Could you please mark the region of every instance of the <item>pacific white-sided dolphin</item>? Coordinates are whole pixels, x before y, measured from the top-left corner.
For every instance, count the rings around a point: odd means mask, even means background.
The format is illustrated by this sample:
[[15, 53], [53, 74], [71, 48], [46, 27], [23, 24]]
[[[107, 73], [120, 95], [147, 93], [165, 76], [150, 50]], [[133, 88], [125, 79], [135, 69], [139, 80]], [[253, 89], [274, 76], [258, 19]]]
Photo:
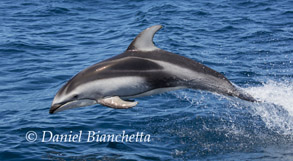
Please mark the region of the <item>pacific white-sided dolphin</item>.
[[257, 100], [243, 92], [233, 85], [225, 76], [202, 64], [193, 60], [161, 49], [155, 46], [153, 42], [154, 34], [163, 26], [157, 25], [146, 29], [139, 34], [132, 42], [129, 46], [126, 51], [121, 54], [93, 65], [80, 72], [71, 79], [59, 90], [54, 99], [50, 111], [51, 114], [71, 108], [99, 104], [113, 108], [129, 108], [137, 105], [137, 102], [127, 101], [122, 99], [133, 98], [160, 93], [172, 90], [188, 88], [203, 90], [225, 95], [237, 97], [244, 100], [253, 102]]

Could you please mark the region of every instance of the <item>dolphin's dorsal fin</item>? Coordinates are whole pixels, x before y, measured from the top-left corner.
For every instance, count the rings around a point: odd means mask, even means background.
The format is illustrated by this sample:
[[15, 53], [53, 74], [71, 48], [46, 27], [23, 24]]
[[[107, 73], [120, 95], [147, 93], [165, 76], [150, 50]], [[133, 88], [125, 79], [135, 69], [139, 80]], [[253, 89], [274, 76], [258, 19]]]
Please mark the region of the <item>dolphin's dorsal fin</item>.
[[163, 27], [160, 25], [156, 25], [151, 27], [150, 27], [141, 32], [132, 42], [129, 46], [127, 50], [147, 51], [151, 51], [159, 49], [159, 48], [155, 46], [153, 42], [153, 38], [155, 33]]

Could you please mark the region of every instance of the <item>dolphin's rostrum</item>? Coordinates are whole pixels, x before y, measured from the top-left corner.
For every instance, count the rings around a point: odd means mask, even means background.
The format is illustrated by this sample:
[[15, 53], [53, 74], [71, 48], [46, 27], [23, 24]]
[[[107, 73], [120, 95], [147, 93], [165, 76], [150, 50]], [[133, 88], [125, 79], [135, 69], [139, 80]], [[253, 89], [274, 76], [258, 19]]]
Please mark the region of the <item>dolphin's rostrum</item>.
[[80, 72], [71, 79], [59, 90], [54, 99], [50, 111], [51, 114], [71, 108], [99, 104], [114, 108], [129, 108], [137, 105], [137, 102], [126, 101], [122, 99], [133, 98], [155, 94], [178, 89], [189, 88], [209, 91], [224, 95], [237, 97], [244, 100], [254, 102], [254, 98], [240, 90], [236, 87], [223, 75], [208, 67], [190, 59], [158, 48], [153, 43], [153, 38], [155, 33], [163, 27], [160, 24], [146, 29], [139, 34], [133, 41], [125, 52], [121, 54], [91, 66]]

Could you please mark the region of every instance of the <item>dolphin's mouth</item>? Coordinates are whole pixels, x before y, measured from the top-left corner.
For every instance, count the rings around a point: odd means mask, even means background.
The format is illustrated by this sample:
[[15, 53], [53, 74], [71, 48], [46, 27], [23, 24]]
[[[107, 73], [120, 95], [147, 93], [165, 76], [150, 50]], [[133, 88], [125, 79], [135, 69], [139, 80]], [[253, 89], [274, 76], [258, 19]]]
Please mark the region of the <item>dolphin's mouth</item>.
[[54, 104], [56, 105], [52, 105], [50, 109], [49, 113], [52, 114], [59, 108], [63, 105], [65, 104]]
[[73, 108], [80, 107], [89, 106], [95, 104], [97, 104], [97, 101], [96, 100], [88, 99], [83, 99], [81, 100], [76, 100], [68, 102], [63, 103], [53, 104], [50, 109], [49, 113], [52, 114], [62, 111]]

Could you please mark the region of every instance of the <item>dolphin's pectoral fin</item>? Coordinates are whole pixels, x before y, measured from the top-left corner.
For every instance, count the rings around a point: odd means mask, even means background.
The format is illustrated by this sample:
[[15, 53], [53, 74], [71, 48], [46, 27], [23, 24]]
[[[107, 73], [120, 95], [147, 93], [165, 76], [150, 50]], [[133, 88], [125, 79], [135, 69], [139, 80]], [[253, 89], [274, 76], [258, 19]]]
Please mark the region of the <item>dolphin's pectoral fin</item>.
[[116, 96], [112, 97], [111, 97], [100, 99], [97, 101], [98, 103], [103, 105], [109, 107], [117, 109], [125, 109], [133, 107], [137, 105], [139, 103], [137, 102], [131, 102], [122, 100], [120, 97]]

